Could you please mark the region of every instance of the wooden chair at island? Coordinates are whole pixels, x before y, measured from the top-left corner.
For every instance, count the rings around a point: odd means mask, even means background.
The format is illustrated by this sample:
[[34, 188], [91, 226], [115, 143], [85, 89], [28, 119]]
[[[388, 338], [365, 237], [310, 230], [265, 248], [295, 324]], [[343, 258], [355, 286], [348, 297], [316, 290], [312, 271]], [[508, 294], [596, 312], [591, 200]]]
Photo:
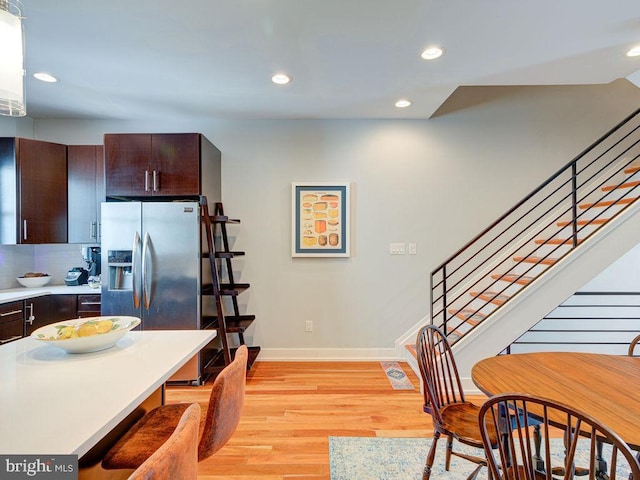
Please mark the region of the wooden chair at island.
[[174, 431], [164, 443], [129, 476], [127, 480], [196, 480], [198, 460], [197, 448], [198, 444], [198, 432], [201, 414], [201, 408], [196, 402], [188, 406], [181, 417]]
[[[198, 446], [198, 461], [202, 461], [212, 455], [225, 445], [235, 431], [239, 423], [244, 402], [248, 353], [247, 345], [241, 345], [236, 351], [233, 361], [223, 369], [214, 381], [205, 415], [200, 422]], [[171, 435], [184, 412], [190, 405], [179, 403], [159, 406], [146, 414], [108, 451], [102, 461], [102, 467], [107, 470], [120, 469], [136, 469], [155, 452]]]
[[632, 357], [636, 356], [635, 354], [635, 350], [636, 346], [640, 341], [640, 335], [638, 335], [630, 342], [628, 350], [628, 356]]
[[[478, 423], [479, 406], [466, 401], [451, 347], [445, 336], [439, 328], [433, 325], [427, 325], [419, 332], [416, 343], [416, 350], [424, 397], [424, 411], [431, 414], [434, 432], [433, 439], [427, 457], [422, 479], [429, 480], [435, 457], [438, 440], [444, 434], [447, 438], [445, 468], [448, 472], [452, 455], [465, 459], [478, 465], [468, 476], [468, 480], [474, 480], [482, 467], [487, 465]], [[478, 455], [470, 455], [453, 449], [454, 439], [462, 444], [474, 447], [479, 450]], [[492, 441], [497, 444], [497, 436]]]
[[[516, 480], [570, 479], [579, 478], [586, 473], [589, 479], [604, 479], [615, 480], [617, 476], [625, 479], [640, 480], [640, 465], [628, 445], [614, 432], [594, 418], [582, 413], [567, 405], [521, 393], [506, 393], [492, 397], [483, 404], [479, 413], [479, 425], [490, 475], [495, 479]], [[537, 459], [532, 433], [532, 418], [540, 422], [543, 438], [542, 455]], [[510, 428], [505, 428], [504, 411], [520, 411], [525, 414], [515, 416]], [[497, 447], [493, 442], [497, 435], [502, 438]], [[575, 466], [577, 462], [587, 466], [586, 471]], [[559, 468], [553, 465], [564, 465]]]

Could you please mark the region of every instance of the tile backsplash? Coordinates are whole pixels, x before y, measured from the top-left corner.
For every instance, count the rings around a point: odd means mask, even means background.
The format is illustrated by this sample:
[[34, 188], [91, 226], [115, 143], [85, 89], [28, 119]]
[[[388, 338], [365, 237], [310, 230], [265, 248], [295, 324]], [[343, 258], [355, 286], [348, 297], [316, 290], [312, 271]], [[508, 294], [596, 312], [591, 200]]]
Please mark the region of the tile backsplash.
[[47, 273], [52, 276], [51, 285], [64, 285], [64, 279], [69, 269], [79, 266], [86, 268], [86, 264], [82, 257], [82, 244], [48, 244], [44, 245], [0, 245], [0, 289], [18, 288], [20, 286], [15, 277], [22, 276], [25, 272], [34, 271]]

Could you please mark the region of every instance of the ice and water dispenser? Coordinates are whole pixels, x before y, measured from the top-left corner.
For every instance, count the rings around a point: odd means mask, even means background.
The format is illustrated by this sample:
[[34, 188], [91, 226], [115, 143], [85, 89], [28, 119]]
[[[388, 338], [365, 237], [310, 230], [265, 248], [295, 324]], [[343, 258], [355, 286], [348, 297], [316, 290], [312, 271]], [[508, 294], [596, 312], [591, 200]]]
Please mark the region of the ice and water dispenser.
[[132, 250], [108, 250], [108, 290], [133, 290], [132, 256]]

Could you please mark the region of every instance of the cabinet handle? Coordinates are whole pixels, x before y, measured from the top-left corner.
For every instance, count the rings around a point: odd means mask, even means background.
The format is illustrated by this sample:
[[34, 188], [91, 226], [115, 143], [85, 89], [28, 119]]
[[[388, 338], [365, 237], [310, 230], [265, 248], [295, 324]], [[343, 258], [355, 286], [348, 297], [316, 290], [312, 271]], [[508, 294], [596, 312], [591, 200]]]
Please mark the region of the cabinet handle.
[[145, 170], [145, 186], [144, 191], [147, 192], [149, 191], [149, 171], [147, 170]]
[[15, 311], [11, 311], [4, 313], [0, 313], [0, 317], [8, 316], [13, 315], [18, 313], [22, 313], [22, 310], [13, 310]]
[[0, 340], [0, 345], [4, 344], [17, 339], [22, 338], [22, 336], [18, 336], [13, 336], [6, 339]]
[[160, 185], [159, 186], [160, 176], [160, 172], [153, 170], [153, 191], [155, 192], [159, 191]]
[[82, 307], [83, 306], [88, 305], [101, 305], [101, 302], [81, 302]]
[[35, 320], [35, 317], [33, 313], [34, 312], [34, 308], [33, 303], [26, 307], [30, 310], [30, 314], [28, 318], [24, 321], [29, 324], [32, 325], [34, 320]]
[[27, 240], [27, 219], [23, 220], [23, 239], [26, 240]]
[[89, 237], [93, 239], [97, 239], [97, 222], [90, 222], [90, 232]]

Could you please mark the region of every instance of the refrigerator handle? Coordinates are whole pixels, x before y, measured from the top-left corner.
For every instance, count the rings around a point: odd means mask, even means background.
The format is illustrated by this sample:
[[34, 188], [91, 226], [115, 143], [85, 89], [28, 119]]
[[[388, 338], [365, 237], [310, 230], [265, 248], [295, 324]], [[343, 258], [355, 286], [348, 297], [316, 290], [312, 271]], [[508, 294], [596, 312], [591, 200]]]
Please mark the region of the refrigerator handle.
[[140, 302], [140, 295], [138, 289], [138, 260], [140, 244], [141, 239], [138, 231], [136, 231], [134, 237], [132, 253], [132, 291], [134, 308], [139, 308]]
[[144, 305], [147, 310], [150, 308], [150, 301], [151, 303], [150, 294], [150, 286], [151, 276], [148, 271], [148, 262], [149, 249], [150, 237], [148, 232], [146, 232], [144, 240], [142, 250], [142, 285], [143, 293]]

